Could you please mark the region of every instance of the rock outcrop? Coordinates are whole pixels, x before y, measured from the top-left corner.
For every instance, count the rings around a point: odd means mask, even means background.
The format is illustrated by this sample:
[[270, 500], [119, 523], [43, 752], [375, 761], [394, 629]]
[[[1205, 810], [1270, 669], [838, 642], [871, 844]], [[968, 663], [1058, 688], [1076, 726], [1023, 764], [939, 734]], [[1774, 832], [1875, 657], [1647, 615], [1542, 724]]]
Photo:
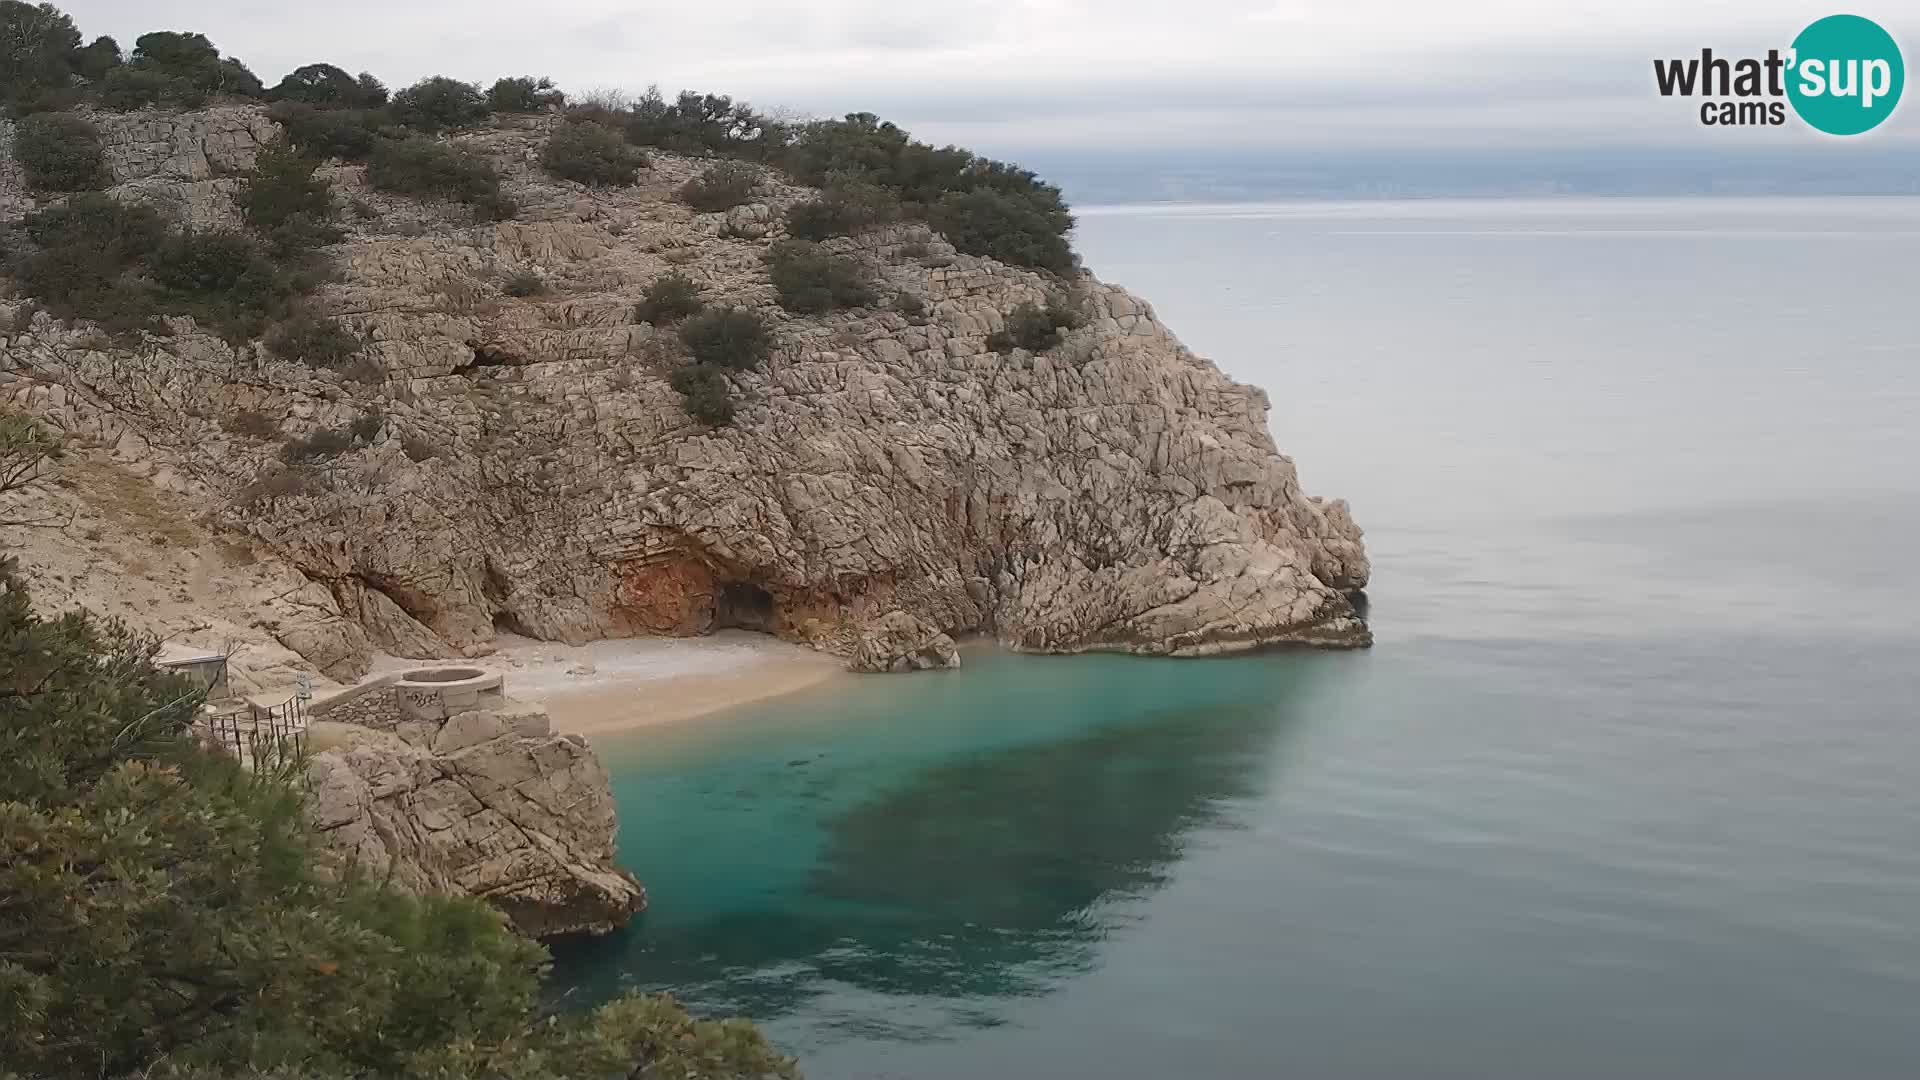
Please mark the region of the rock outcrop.
[[960, 667], [960, 659], [955, 643], [950, 636], [908, 612], [894, 611], [864, 627], [856, 639], [847, 664], [851, 670], [862, 672], [894, 672]]
[[[948, 660], [935, 636], [989, 633], [1015, 649], [1195, 655], [1288, 642], [1352, 647], [1371, 640], [1350, 599], [1369, 578], [1360, 532], [1343, 503], [1309, 497], [1266, 429], [1267, 399], [1181, 346], [1144, 301], [1085, 275], [1071, 287], [1085, 324], [1047, 353], [992, 352], [985, 343], [1017, 303], [1043, 301], [1058, 284], [1036, 273], [957, 253], [935, 232], [904, 224], [827, 244], [867, 264], [885, 305], [803, 319], [778, 308], [762, 260], [788, 205], [810, 193], [770, 180], [752, 205], [699, 215], [670, 197], [703, 163], [658, 153], [637, 187], [597, 192], [545, 176], [533, 163], [550, 121], [529, 119], [460, 139], [499, 163], [519, 219], [476, 225], [465, 210], [371, 191], [359, 166], [330, 167], [352, 236], [336, 250], [342, 273], [313, 303], [365, 337], [382, 373], [360, 382], [215, 341], [184, 322], [131, 350], [0, 303], [10, 400], [81, 436], [156, 462], [166, 481], [321, 584], [373, 644], [411, 656], [452, 656], [484, 647], [499, 628], [572, 643], [609, 636], [759, 628], [889, 669]], [[739, 409], [733, 426], [712, 430], [690, 420], [666, 378], [677, 349], [672, 331], [636, 321], [632, 304], [648, 281], [670, 269], [695, 278], [710, 302], [752, 306], [777, 326], [778, 350], [762, 370], [733, 375]], [[227, 198], [221, 177], [264, 135], [258, 115], [219, 110], [168, 119], [102, 118], [125, 195], [163, 189], [188, 221], [215, 220]], [[373, 435], [320, 467], [292, 468], [279, 459], [280, 440], [375, 416]], [[538, 297], [507, 297], [500, 282], [527, 271], [547, 285]], [[270, 437], [234, 433], [223, 417], [265, 416]]]
[[582, 737], [554, 735], [544, 711], [516, 703], [461, 712], [439, 721], [404, 718], [378, 689], [350, 705], [328, 712], [353, 722], [318, 721], [310, 735], [318, 751], [309, 763], [308, 817], [325, 848], [407, 892], [479, 897], [504, 913], [520, 932], [537, 937], [610, 931], [645, 906], [645, 891], [613, 862], [615, 816], [607, 774]]

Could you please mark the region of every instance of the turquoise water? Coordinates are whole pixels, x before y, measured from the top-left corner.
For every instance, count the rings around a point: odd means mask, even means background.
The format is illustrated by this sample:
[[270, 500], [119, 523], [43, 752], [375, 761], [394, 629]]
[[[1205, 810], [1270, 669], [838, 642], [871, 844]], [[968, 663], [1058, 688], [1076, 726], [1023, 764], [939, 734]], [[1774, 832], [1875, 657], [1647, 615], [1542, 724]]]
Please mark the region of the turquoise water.
[[817, 1077], [1905, 1077], [1920, 1074], [1920, 707], [1920, 575], [1910, 554], [1920, 530], [1919, 338], [1909, 313], [1920, 202], [1413, 204], [1126, 211], [1086, 216], [1080, 242], [1095, 270], [1146, 295], [1189, 343], [1273, 394], [1273, 427], [1312, 490], [1352, 497], [1378, 566], [1370, 613], [1380, 644], [1369, 653], [1288, 652], [1206, 662], [969, 653], [961, 672], [853, 679], [694, 725], [596, 741], [614, 772], [623, 861], [649, 883], [654, 907], [623, 935], [562, 949], [559, 970], [579, 1002], [625, 987], [670, 987], [701, 1009], [752, 1014]]

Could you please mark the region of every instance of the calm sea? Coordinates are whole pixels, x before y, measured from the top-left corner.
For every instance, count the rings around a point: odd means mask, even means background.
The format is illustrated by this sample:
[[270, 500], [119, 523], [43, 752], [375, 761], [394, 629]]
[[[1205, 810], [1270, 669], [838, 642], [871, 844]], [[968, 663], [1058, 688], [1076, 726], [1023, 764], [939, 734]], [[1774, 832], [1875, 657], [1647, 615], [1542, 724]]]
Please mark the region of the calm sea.
[[1272, 429], [1312, 492], [1349, 497], [1374, 554], [1373, 651], [1196, 661], [970, 655], [961, 672], [858, 680], [700, 724], [599, 742], [616, 775], [624, 861], [652, 887], [653, 910], [623, 935], [565, 950], [560, 971], [582, 1001], [625, 987], [670, 987], [702, 1009], [752, 1014], [818, 1078], [1594, 1078], [1910, 1078], [1920, 1074], [1920, 278], [1920, 200], [1717, 200], [1703, 199], [1122, 208], [1084, 212], [1078, 241], [1094, 271], [1143, 295], [1191, 346], [1272, 395]]

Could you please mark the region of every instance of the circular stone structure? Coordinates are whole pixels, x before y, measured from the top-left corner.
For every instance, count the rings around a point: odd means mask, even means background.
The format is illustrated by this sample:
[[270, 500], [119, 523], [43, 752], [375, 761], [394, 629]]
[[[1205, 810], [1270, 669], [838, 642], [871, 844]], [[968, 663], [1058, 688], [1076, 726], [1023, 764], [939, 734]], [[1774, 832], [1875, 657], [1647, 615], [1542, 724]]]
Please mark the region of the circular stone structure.
[[444, 720], [463, 712], [504, 702], [503, 675], [473, 667], [448, 666], [413, 669], [403, 672], [391, 686], [403, 712], [414, 719]]

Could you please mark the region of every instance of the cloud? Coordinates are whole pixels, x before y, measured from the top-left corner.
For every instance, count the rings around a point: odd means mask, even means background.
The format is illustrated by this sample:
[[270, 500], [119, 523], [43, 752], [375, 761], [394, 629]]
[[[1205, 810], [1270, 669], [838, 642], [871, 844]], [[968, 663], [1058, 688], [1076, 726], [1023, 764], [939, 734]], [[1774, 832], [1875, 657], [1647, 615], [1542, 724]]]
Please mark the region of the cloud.
[[[924, 137], [1010, 154], [1024, 147], [1392, 147], [1396, 146], [1743, 142], [1779, 132], [1707, 132], [1687, 103], [1660, 99], [1651, 86], [1651, 59], [1698, 51], [1753, 52], [1784, 45], [1811, 16], [1801, 0], [1563, 0], [1549, 5], [1529, 0], [1121, 0], [953, 0], [936, 6], [888, 0], [730, 0], [726, 3], [634, 6], [621, 0], [549, 0], [535, 10], [498, 0], [336, 0], [325, 5], [271, 6], [237, 0], [86, 0], [66, 5], [87, 33], [113, 33], [125, 46], [147, 29], [200, 29], [270, 82], [297, 65], [318, 60], [375, 73], [396, 86], [439, 72], [482, 82], [504, 74], [551, 74], [567, 88], [699, 88], [819, 116], [866, 109], [899, 121]], [[1920, 100], [1906, 104], [1876, 139], [1920, 140]], [[1888, 24], [1896, 37], [1920, 47], [1920, 19]]]

